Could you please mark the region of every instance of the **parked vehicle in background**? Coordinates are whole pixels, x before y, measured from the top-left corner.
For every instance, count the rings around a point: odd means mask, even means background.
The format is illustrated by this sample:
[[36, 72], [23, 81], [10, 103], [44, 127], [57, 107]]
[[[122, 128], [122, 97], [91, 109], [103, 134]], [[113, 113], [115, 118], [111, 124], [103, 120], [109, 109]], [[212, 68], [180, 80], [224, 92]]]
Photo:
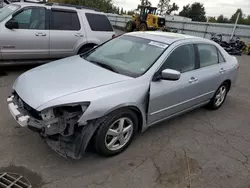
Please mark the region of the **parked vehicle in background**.
[[61, 4], [47, 3], [48, 4], [14, 3], [4, 7], [0, 11], [0, 60], [25, 59], [37, 59], [60, 58], [82, 53], [112, 38], [115, 34], [112, 26], [105, 14], [86, 7]]
[[235, 82], [239, 65], [236, 58], [230, 55], [215, 42], [205, 39], [173, 33], [161, 32], [136, 32], [125, 34], [107, 42], [81, 55], [63, 59], [38, 67], [23, 74], [14, 83], [12, 96], [7, 99], [8, 105], [11, 113], [20, 125], [39, 132], [53, 149], [65, 157], [81, 158], [90, 140], [92, 140], [97, 152], [102, 155], [109, 156], [119, 154], [127, 148], [133, 139], [137, 131], [141, 132], [161, 121], [168, 119], [199, 107], [205, 105], [214, 110], [220, 108], [224, 102], [228, 92]]

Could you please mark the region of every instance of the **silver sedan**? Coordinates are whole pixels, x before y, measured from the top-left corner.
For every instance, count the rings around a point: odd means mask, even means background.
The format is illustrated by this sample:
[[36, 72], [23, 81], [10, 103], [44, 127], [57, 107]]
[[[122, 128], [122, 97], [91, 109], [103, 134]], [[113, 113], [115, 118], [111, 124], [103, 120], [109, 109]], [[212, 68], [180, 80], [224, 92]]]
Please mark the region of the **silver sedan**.
[[161, 32], [136, 32], [123, 35], [109, 41], [83, 54], [56, 61], [33, 69], [21, 75], [14, 83], [12, 95], [7, 99], [9, 108], [16, 121], [22, 126], [38, 132], [45, 138], [49, 146], [63, 156], [78, 159], [82, 157], [87, 146], [91, 143], [99, 154], [106, 156], [118, 155], [129, 146], [135, 135], [160, 122], [205, 105], [210, 109], [215, 110], [221, 107], [225, 100], [228, 92], [235, 82], [239, 65], [235, 57], [231, 56], [215, 43], [205, 39], [177, 34]]

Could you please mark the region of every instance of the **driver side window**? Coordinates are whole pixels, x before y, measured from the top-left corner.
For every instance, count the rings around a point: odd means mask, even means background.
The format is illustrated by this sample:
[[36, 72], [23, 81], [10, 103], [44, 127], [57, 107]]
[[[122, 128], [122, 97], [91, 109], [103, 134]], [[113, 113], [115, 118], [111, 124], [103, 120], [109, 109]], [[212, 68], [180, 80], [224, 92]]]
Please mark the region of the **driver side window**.
[[14, 20], [18, 22], [19, 29], [29, 29], [44, 30], [45, 28], [45, 8], [33, 7], [24, 10], [13, 17]]
[[167, 69], [171, 69], [176, 70], [182, 73], [190, 71], [195, 69], [195, 56], [194, 45], [192, 44], [187, 44], [189, 45], [184, 45], [176, 48], [169, 56], [162, 66], [161, 69], [162, 70]]

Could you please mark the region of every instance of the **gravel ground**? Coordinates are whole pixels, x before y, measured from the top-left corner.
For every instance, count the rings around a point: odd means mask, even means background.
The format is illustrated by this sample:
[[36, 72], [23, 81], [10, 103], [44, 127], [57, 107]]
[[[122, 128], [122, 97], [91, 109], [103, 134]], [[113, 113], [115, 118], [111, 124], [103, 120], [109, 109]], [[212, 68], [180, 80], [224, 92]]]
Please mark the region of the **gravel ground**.
[[92, 188], [96, 187], [115, 188], [131, 188], [135, 187], [154, 188], [250, 188], [250, 149], [249, 145], [250, 141], [250, 119], [249, 115], [250, 107], [250, 56], [237, 57], [240, 63], [239, 74], [236, 87], [231, 90], [223, 107], [216, 111], [209, 111], [204, 108], [201, 108], [189, 113], [155, 126], [149, 129], [136, 139], [128, 149], [123, 153], [117, 156], [110, 158], [103, 158], [91, 152], [86, 158], [79, 160], [67, 160], [61, 157], [49, 148], [39, 135], [25, 128], [21, 128], [12, 118], [7, 108], [6, 99], [10, 93], [13, 82], [21, 73], [32, 67], [17, 67], [6, 70], [6, 75], [0, 75], [0, 171], [8, 171], [21, 173], [29, 179], [35, 188], [53, 188], [57, 187], [64, 188], [70, 187], [79, 188]]

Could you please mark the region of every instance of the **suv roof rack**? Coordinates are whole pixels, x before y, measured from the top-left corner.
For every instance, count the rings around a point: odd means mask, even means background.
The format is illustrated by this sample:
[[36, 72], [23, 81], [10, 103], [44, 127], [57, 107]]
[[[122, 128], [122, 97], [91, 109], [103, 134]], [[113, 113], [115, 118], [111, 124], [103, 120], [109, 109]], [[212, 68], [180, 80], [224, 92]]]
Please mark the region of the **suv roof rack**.
[[92, 8], [80, 5], [67, 4], [61, 3], [56, 3], [48, 2], [50, 3], [45, 3], [45, 5], [50, 6], [56, 5], [57, 6], [61, 6], [70, 7], [78, 9], [86, 9], [90, 10], [99, 11], [98, 9], [94, 8]]

